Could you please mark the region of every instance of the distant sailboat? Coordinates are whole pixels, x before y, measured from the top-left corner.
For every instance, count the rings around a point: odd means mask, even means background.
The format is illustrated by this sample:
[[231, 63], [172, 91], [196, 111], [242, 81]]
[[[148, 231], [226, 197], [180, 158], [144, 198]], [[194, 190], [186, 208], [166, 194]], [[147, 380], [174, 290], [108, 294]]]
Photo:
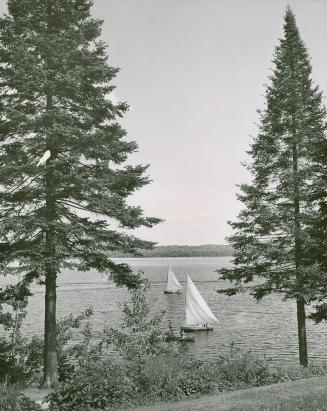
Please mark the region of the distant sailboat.
[[163, 292], [166, 294], [180, 294], [181, 292], [182, 287], [171, 268], [170, 264], [169, 267], [167, 277], [167, 286], [165, 291]]
[[185, 307], [186, 319], [185, 326], [181, 327], [182, 330], [186, 332], [193, 331], [209, 331], [214, 329], [208, 325], [210, 324], [219, 322], [210, 309], [200, 293], [189, 276], [187, 274], [187, 281], [185, 295]]

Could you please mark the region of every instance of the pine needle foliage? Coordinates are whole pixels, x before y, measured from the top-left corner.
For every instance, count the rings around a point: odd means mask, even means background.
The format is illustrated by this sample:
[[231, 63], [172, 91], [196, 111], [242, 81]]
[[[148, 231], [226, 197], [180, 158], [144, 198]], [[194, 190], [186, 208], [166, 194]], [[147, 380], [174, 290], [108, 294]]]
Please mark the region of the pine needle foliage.
[[[92, 0], [8, 0], [8, 13], [0, 19], [0, 196], [1, 274], [29, 275], [46, 284], [47, 289], [54, 299], [56, 274], [67, 269], [84, 271], [92, 269], [108, 274], [117, 285], [125, 285], [131, 288], [139, 286], [139, 279], [126, 264], [116, 264], [109, 258], [110, 252], [135, 253], [137, 249], [149, 248], [153, 245], [128, 234], [124, 230], [143, 226], [150, 227], [160, 221], [156, 218], [147, 218], [140, 207], [128, 205], [128, 196], [150, 182], [147, 172], [147, 165], [128, 165], [126, 161], [129, 155], [138, 149], [136, 142], [127, 140], [125, 131], [118, 122], [129, 107], [126, 103], [114, 104], [110, 96], [114, 89], [113, 81], [119, 69], [109, 66], [107, 47], [100, 38], [102, 21], [91, 17]], [[38, 161], [47, 150], [51, 155], [45, 164], [37, 166]]]
[[234, 233], [228, 240], [235, 250], [233, 268], [220, 270], [222, 278], [232, 281], [236, 287], [224, 291], [231, 295], [248, 289], [258, 301], [271, 292], [280, 292], [287, 298], [295, 299], [297, 303], [300, 346], [305, 347], [301, 364], [306, 365], [305, 311], [304, 306], [317, 298], [319, 284], [327, 280], [327, 276], [317, 260], [317, 251], [322, 246], [317, 234], [317, 220], [321, 203], [327, 199], [321, 188], [321, 179], [327, 176], [326, 161], [321, 154], [321, 150], [326, 150], [326, 112], [322, 102], [322, 94], [311, 78], [312, 68], [307, 50], [300, 36], [294, 14], [288, 7], [284, 19], [284, 35], [275, 50], [273, 62], [274, 66], [269, 85], [266, 89], [266, 104], [261, 116], [258, 133], [254, 140], [248, 153], [251, 159], [247, 167], [253, 179], [250, 184], [241, 184], [238, 199], [245, 205], [236, 222], [231, 222]]
[[[115, 89], [111, 83], [119, 70], [108, 65], [106, 45], [99, 40], [101, 21], [90, 17], [91, 2], [84, 0], [27, 1], [11, 0], [8, 4], [9, 14], [0, 20], [1, 47], [0, 52], [1, 119], [0, 126], [1, 149], [0, 194], [2, 242], [9, 245], [2, 253], [2, 262], [19, 261], [19, 266], [2, 266], [2, 273], [20, 273], [35, 270], [37, 274], [43, 274], [47, 259], [58, 271], [65, 268], [83, 270], [94, 268], [111, 274], [119, 284], [129, 284], [131, 272], [127, 266], [115, 265], [108, 257], [111, 251], [135, 252], [136, 248], [148, 247], [149, 244], [110, 228], [109, 219], [116, 220], [123, 228], [135, 228], [143, 225], [151, 226], [159, 220], [144, 217], [141, 208], [127, 205], [126, 198], [136, 190], [150, 182], [145, 173], [147, 166], [132, 166], [124, 164], [128, 155], [137, 150], [137, 143], [124, 139], [126, 133], [117, 121], [129, 107], [124, 103], [115, 104], [106, 96]], [[51, 173], [55, 206], [54, 217], [50, 223], [46, 217], [47, 177]], [[55, 253], [50, 257], [44, 252], [45, 238], [49, 225], [54, 229], [56, 241]], [[51, 158], [45, 166], [36, 167], [37, 162], [50, 145], [52, 149]], [[47, 96], [51, 95], [52, 107], [47, 107]], [[48, 19], [51, 23], [49, 30]]]

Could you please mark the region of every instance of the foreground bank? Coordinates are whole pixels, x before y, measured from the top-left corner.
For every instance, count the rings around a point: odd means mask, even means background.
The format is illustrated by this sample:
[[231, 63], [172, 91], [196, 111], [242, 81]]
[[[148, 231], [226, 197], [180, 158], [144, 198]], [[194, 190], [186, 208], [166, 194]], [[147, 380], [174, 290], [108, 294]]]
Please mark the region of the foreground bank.
[[[216, 393], [211, 395], [204, 395], [199, 398], [195, 398], [178, 401], [174, 401], [162, 402], [140, 407], [136, 407], [120, 408], [121, 411], [151, 411], [155, 409], [157, 411], [187, 411], [191, 410], [216, 411], [255, 411], [268, 410], [272, 411], [283, 410], [287, 411], [304, 410], [308, 411], [327, 410], [327, 376], [314, 377], [263, 386], [227, 392]], [[41, 390], [25, 390], [24, 394], [40, 404], [42, 399], [48, 392]]]
[[[287, 411], [304, 410], [308, 411], [327, 410], [327, 376], [315, 377], [258, 387], [229, 392], [207, 395], [200, 398], [184, 400], [184, 401], [162, 403], [144, 407], [133, 408], [133, 411], [150, 411], [155, 409], [157, 411], [188, 411], [192, 410], [215, 411], [240, 411], [283, 410]], [[123, 410], [131, 410], [131, 408], [126, 408]]]

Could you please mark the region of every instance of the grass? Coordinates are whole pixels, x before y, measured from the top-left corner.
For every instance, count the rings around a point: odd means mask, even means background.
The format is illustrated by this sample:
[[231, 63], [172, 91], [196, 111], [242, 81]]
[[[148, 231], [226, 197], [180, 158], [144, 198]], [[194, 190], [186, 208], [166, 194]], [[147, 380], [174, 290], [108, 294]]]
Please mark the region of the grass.
[[318, 393], [305, 395], [300, 398], [292, 398], [285, 401], [273, 401], [269, 409], [272, 411], [282, 410], [295, 411], [301, 410], [306, 411], [310, 411], [327, 410], [327, 392], [322, 393]]
[[0, 384], [0, 411], [36, 411], [41, 409], [36, 403], [21, 393], [21, 386], [17, 385]]

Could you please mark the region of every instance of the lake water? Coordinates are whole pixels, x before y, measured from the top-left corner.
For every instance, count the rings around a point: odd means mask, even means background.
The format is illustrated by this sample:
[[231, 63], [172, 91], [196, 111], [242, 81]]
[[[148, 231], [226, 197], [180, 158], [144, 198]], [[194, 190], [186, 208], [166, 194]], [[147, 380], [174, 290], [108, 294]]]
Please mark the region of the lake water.
[[[245, 294], [229, 297], [217, 293], [218, 289], [229, 287], [229, 283], [217, 279], [216, 268], [231, 266], [230, 257], [218, 257], [214, 258], [139, 258], [119, 260], [126, 262], [136, 271], [142, 269], [145, 275], [150, 281], [149, 297], [155, 300], [152, 304], [153, 312], [164, 309], [167, 313], [162, 328], [167, 329], [169, 319], [178, 333], [185, 320], [184, 311], [184, 295], [164, 295], [168, 267], [170, 263], [181, 284], [185, 284], [186, 272], [190, 275], [199, 290], [220, 322], [212, 332], [196, 334], [195, 343], [189, 345], [189, 355], [202, 359], [209, 358], [214, 359], [223, 350], [232, 343], [241, 348], [264, 356], [279, 364], [298, 364], [297, 343], [296, 307], [295, 301], [282, 302], [280, 295], [270, 295], [257, 304], [250, 295]], [[128, 300], [128, 291], [123, 288], [118, 288], [107, 281], [106, 277], [94, 272], [83, 273], [67, 272], [60, 275], [58, 279], [58, 317], [71, 313], [77, 314], [87, 307], [93, 307], [94, 311], [93, 322], [95, 330], [101, 330], [105, 325], [119, 328], [121, 321], [121, 314], [119, 303]], [[327, 361], [327, 325], [314, 325], [311, 321], [307, 321], [308, 350], [310, 361], [316, 364]], [[35, 287], [30, 302], [23, 332], [30, 336], [42, 333], [44, 310], [44, 292], [42, 287]]]

